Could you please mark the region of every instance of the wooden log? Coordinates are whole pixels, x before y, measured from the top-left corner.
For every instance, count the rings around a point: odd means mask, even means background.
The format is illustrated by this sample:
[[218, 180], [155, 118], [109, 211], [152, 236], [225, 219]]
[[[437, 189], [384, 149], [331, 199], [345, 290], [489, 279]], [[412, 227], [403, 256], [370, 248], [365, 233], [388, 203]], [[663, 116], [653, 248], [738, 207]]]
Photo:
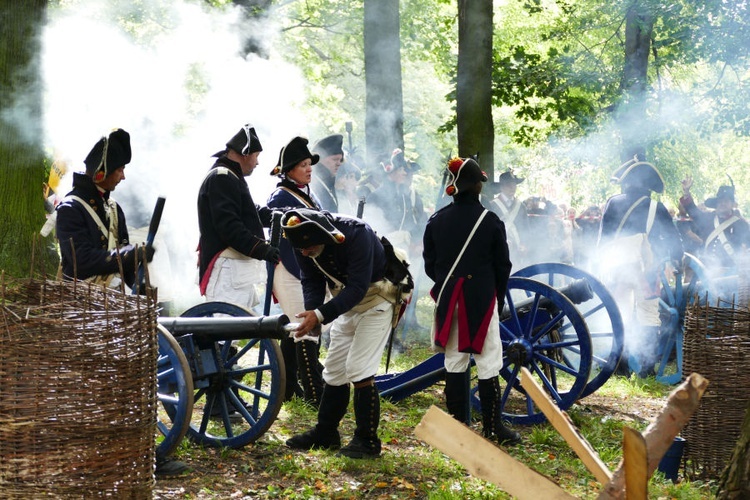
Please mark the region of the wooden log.
[[647, 470], [647, 452], [645, 438], [637, 431], [628, 427], [623, 427], [623, 467], [625, 471], [625, 479], [627, 495], [628, 500], [647, 500], [648, 482], [649, 476]]
[[570, 420], [569, 416], [556, 405], [548, 395], [534, 379], [527, 368], [521, 367], [521, 385], [555, 428], [567, 442], [589, 470], [601, 484], [606, 484], [610, 481], [612, 474], [606, 465], [602, 462], [597, 453], [590, 444], [580, 433]]
[[518, 499], [555, 499], [568, 500], [576, 498], [566, 492], [550, 479], [521, 463], [489, 441], [474, 432], [469, 428], [435, 406], [432, 406], [415, 429], [416, 436], [458, 462], [474, 476], [493, 483]]
[[[649, 478], [656, 469], [661, 459], [672, 444], [674, 439], [688, 422], [690, 418], [697, 409], [700, 401], [708, 385], [709, 381], [699, 374], [693, 372], [683, 383], [670, 393], [665, 406], [654, 422], [650, 424], [643, 434], [646, 445], [648, 461], [647, 474]], [[611, 480], [600, 492], [598, 499], [620, 499], [625, 498], [625, 471], [622, 460]]]

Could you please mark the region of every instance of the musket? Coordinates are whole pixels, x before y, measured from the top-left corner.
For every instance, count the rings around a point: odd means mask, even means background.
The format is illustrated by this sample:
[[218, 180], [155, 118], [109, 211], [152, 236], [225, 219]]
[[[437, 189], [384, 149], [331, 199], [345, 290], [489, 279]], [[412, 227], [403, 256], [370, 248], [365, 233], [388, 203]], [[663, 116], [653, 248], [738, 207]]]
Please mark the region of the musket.
[[[165, 203], [165, 197], [158, 197], [151, 219], [146, 239], [146, 246], [152, 246], [154, 242], [156, 234], [158, 230], [162, 216]], [[135, 295], [139, 294], [141, 288], [145, 286], [144, 280], [145, 264], [142, 260], [138, 266], [137, 278], [131, 293]]]
[[[270, 314], [271, 302], [273, 291], [273, 283], [276, 264], [267, 261], [267, 273], [266, 292], [263, 313], [266, 317]], [[270, 245], [278, 248], [281, 237], [281, 225], [280, 221], [283, 213], [279, 211], [273, 211], [270, 232]]]
[[357, 218], [361, 219], [363, 215], [364, 209], [365, 203], [366, 205], [366, 201], [365, 197], [360, 197], [358, 201], [356, 216]]

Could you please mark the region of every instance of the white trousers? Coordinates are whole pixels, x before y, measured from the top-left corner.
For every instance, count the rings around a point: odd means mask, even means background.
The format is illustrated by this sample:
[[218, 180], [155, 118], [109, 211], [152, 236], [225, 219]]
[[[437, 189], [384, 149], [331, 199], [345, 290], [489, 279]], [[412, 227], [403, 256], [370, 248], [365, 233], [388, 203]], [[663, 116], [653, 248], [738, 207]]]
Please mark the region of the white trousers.
[[206, 290], [206, 301], [219, 301], [231, 303], [250, 310], [258, 304], [259, 300], [256, 285], [262, 283], [266, 275], [262, 261], [253, 259], [243, 260], [218, 257], [212, 270]]
[[353, 382], [357, 382], [376, 375], [379, 368], [381, 360], [390, 332], [394, 304], [385, 301], [362, 313], [350, 311], [340, 316], [333, 321], [330, 333], [330, 343], [323, 373], [323, 379], [328, 385], [338, 386]]
[[281, 262], [276, 267], [274, 273], [273, 288], [273, 292], [281, 308], [283, 313], [289, 317], [290, 321], [294, 321], [295, 315], [304, 311], [304, 301], [301, 281], [289, 272]]
[[454, 312], [448, 340], [445, 350], [445, 358], [444, 365], [447, 372], [454, 373], [465, 372], [469, 366], [471, 356], [473, 356], [476, 364], [478, 378], [483, 380], [498, 376], [503, 364], [503, 352], [499, 326], [499, 317], [496, 303], [484, 345], [480, 354], [471, 354], [458, 351], [458, 305]]

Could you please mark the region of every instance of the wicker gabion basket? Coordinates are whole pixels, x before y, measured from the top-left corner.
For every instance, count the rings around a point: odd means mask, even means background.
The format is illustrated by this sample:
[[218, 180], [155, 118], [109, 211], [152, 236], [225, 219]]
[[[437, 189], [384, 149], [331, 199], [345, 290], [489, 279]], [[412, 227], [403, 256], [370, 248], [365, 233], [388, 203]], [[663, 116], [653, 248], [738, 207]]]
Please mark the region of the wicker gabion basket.
[[700, 406], [681, 434], [687, 441], [684, 457], [686, 475], [692, 479], [717, 479], [727, 465], [737, 442], [750, 395], [750, 311], [744, 308], [714, 307], [699, 304], [688, 307], [685, 323], [683, 373], [698, 372], [710, 381], [708, 388], [702, 398]]
[[156, 410], [156, 363], [158, 352], [156, 337], [156, 308], [153, 300], [86, 283], [33, 280], [14, 282], [3, 280], [0, 284], [0, 452], [0, 498], [87, 498], [99, 496], [123, 498], [151, 498], [154, 485]]

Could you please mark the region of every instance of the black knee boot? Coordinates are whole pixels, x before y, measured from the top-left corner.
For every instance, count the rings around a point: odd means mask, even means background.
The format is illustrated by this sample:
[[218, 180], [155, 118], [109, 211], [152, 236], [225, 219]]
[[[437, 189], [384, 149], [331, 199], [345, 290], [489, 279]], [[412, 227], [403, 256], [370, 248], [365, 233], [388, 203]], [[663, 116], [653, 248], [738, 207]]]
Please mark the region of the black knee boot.
[[350, 458], [379, 458], [381, 451], [381, 442], [377, 435], [380, 415], [380, 400], [377, 388], [372, 380], [371, 384], [358, 387], [355, 384], [354, 397], [354, 407], [356, 426], [353, 438], [347, 446], [340, 449], [339, 454]]
[[522, 440], [520, 434], [506, 427], [502, 421], [502, 415], [500, 409], [500, 396], [501, 392], [498, 377], [494, 377], [489, 379], [480, 379], [478, 383], [479, 387], [479, 395], [481, 402], [483, 429], [483, 434], [485, 438], [498, 442], [499, 444], [512, 445], [519, 443]]
[[456, 373], [446, 372], [446, 382], [444, 392], [446, 400], [446, 406], [449, 414], [458, 420], [470, 426], [469, 411], [469, 385], [468, 380], [469, 374], [467, 370], [464, 372]]
[[303, 397], [303, 392], [298, 382], [298, 370], [295, 341], [291, 338], [287, 337], [280, 341], [280, 345], [284, 362], [286, 378], [285, 394], [284, 401], [290, 401], [294, 396]]
[[338, 449], [341, 445], [340, 436], [338, 430], [339, 423], [346, 413], [349, 402], [350, 389], [348, 384], [340, 386], [333, 386], [325, 384], [323, 390], [318, 415], [318, 422], [314, 428], [306, 432], [294, 436], [286, 441], [286, 445], [292, 448], [309, 450], [310, 449]]
[[305, 340], [296, 343], [297, 364], [299, 369], [299, 376], [304, 394], [304, 400], [318, 409], [323, 389], [322, 373], [323, 367], [319, 361], [319, 343], [309, 340]]

